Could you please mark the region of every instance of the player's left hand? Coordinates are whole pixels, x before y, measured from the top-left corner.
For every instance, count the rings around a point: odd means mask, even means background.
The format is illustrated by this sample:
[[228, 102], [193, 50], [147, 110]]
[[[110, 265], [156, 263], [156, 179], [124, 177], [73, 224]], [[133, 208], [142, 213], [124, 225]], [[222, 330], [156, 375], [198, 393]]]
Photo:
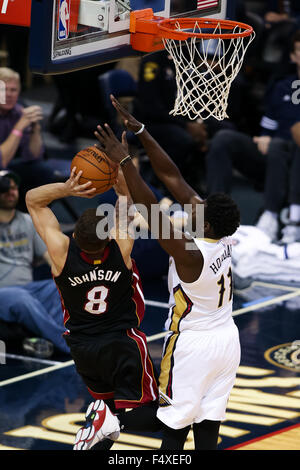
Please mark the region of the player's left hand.
[[120, 163], [128, 154], [128, 147], [126, 137], [126, 132], [123, 132], [122, 137], [122, 143], [118, 140], [114, 133], [108, 124], [104, 124], [105, 130], [99, 124], [97, 127], [97, 131], [94, 133], [98, 141], [95, 145], [102, 151], [106, 154], [109, 159], [116, 163]]
[[89, 181], [83, 184], [78, 183], [83, 172], [80, 170], [76, 175], [76, 167], [73, 167], [69, 178], [64, 184], [64, 192], [65, 197], [72, 196], [87, 198], [92, 198], [95, 194], [96, 188], [91, 187], [92, 183], [93, 182]]

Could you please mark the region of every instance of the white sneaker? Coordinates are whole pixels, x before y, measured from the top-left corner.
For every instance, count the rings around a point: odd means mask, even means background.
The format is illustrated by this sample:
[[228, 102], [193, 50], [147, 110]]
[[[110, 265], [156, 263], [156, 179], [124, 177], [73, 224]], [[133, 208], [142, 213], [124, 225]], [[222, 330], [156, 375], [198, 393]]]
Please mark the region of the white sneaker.
[[300, 241], [300, 225], [298, 224], [289, 224], [284, 227], [282, 231], [283, 236], [282, 237], [280, 241], [281, 244], [288, 244], [298, 242]]
[[270, 237], [271, 242], [275, 241], [278, 237], [279, 225], [278, 219], [273, 216], [269, 211], [264, 211], [266, 212], [263, 212], [258, 221], [256, 225], [256, 227], [260, 229], [263, 232]]
[[98, 400], [90, 404], [85, 415], [86, 419], [85, 425], [77, 432], [74, 445], [73, 450], [89, 450], [98, 442], [108, 438], [112, 440], [117, 440], [120, 433], [120, 427], [118, 418], [113, 414], [103, 400]]

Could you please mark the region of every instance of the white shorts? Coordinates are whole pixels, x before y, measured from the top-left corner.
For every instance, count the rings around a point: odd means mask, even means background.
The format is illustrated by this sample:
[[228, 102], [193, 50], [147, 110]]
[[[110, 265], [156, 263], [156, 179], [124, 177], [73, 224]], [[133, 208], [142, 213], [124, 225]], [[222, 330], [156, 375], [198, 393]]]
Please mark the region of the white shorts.
[[161, 365], [160, 384], [160, 404], [157, 415], [160, 420], [168, 426], [174, 429], [179, 429], [195, 423], [199, 423], [204, 420], [221, 421], [225, 420], [225, 413], [228, 399], [236, 378], [236, 374], [240, 361], [240, 347], [239, 334], [237, 328], [233, 322], [232, 325], [205, 332], [188, 330], [180, 333], [170, 333], [165, 340], [163, 356]]

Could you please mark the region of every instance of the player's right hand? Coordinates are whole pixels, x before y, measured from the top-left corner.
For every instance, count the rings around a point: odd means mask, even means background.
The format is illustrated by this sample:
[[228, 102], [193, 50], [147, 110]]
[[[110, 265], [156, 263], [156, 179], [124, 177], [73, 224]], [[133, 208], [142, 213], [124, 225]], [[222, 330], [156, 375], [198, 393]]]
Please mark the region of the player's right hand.
[[77, 197], [92, 198], [95, 194], [96, 188], [91, 187], [92, 183], [93, 182], [89, 181], [83, 184], [79, 182], [83, 172], [80, 170], [76, 175], [76, 169], [75, 165], [72, 169], [69, 179], [64, 183], [64, 197], [73, 196]]

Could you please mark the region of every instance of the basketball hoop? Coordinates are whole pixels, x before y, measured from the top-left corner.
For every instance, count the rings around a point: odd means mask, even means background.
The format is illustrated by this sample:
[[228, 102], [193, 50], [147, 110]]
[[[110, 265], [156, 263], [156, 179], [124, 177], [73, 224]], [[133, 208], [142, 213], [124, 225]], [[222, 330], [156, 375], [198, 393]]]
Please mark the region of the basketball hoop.
[[[253, 28], [243, 23], [227, 20], [204, 18], [177, 18], [167, 19], [153, 16], [152, 18], [147, 13], [145, 18], [138, 15], [133, 19], [131, 32], [133, 37], [132, 46], [140, 51], [147, 48], [149, 52], [165, 48], [173, 59], [176, 71], [177, 95], [173, 109], [169, 114], [187, 116], [192, 120], [198, 118], [205, 119], [213, 117], [220, 121], [227, 117], [228, 97], [232, 83], [241, 69], [247, 48], [255, 37]], [[145, 47], [145, 37], [148, 41]]]

